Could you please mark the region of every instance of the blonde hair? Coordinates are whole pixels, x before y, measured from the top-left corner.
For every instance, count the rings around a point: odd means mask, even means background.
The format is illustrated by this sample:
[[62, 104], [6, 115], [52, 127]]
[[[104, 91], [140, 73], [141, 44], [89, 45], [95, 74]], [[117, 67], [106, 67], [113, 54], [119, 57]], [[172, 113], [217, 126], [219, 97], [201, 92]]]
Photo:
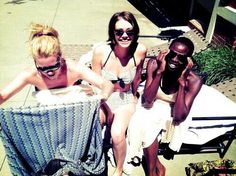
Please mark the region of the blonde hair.
[[36, 59], [40, 57], [49, 57], [53, 55], [61, 55], [61, 50], [60, 46], [59, 35], [57, 31], [52, 27], [47, 25], [37, 24], [31, 24], [31, 31], [29, 40], [30, 50], [31, 53], [33, 58]]

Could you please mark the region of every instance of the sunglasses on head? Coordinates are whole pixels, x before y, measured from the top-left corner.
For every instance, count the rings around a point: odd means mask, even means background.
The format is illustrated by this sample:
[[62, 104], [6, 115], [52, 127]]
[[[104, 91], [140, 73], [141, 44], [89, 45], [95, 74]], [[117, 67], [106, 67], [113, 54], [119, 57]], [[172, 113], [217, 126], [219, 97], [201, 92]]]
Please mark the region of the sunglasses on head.
[[114, 31], [115, 35], [120, 37], [124, 35], [125, 32], [127, 36], [130, 37], [134, 36], [134, 31], [130, 30], [131, 31], [124, 31], [120, 29], [118, 30], [116, 30]]
[[180, 62], [185, 63], [187, 60], [187, 56], [183, 55], [177, 53], [172, 50], [170, 50], [166, 57], [169, 58], [173, 58], [177, 56]]
[[61, 58], [59, 57], [58, 56], [56, 64], [51, 66], [43, 67], [41, 67], [37, 66], [36, 62], [35, 61], [35, 65], [38, 71], [42, 72], [48, 74], [46, 73], [52, 72], [58, 70], [61, 66]]

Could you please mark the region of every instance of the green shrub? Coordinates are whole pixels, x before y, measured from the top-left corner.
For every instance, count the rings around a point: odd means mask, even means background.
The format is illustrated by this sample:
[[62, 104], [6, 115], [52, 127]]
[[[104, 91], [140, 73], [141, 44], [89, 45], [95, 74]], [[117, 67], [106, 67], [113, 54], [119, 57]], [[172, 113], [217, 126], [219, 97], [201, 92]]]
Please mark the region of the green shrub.
[[217, 48], [210, 48], [199, 53], [193, 56], [193, 59], [196, 63], [197, 69], [200, 75], [204, 73], [208, 74], [207, 75], [207, 78], [205, 84], [210, 85], [218, 83], [236, 77], [236, 52], [232, 50], [227, 47], [219, 47]]

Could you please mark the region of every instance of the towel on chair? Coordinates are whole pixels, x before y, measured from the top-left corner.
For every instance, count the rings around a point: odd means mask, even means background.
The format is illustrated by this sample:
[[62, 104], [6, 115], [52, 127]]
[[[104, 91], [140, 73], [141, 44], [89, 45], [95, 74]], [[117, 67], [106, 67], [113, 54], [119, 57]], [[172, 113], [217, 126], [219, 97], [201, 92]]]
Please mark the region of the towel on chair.
[[[83, 101], [75, 103], [51, 105], [44, 105], [32, 107], [25, 107], [0, 109], [0, 125], [1, 123], [0, 133], [6, 153], [12, 174], [15, 175], [61, 175], [65, 173], [71, 172], [77, 175], [86, 175], [99, 174], [103, 172], [105, 168], [105, 161], [102, 149], [102, 139], [101, 126], [99, 120], [99, 111], [100, 99], [93, 99], [88, 101]], [[55, 170], [55, 165], [59, 167]]]

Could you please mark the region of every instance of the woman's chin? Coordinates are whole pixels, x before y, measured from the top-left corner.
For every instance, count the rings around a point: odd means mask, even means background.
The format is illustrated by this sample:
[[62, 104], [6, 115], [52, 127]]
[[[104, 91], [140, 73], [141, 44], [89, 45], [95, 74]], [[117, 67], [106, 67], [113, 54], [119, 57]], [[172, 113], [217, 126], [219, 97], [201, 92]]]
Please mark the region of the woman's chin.
[[124, 48], [126, 48], [130, 47], [131, 42], [129, 41], [119, 41], [119, 45]]

